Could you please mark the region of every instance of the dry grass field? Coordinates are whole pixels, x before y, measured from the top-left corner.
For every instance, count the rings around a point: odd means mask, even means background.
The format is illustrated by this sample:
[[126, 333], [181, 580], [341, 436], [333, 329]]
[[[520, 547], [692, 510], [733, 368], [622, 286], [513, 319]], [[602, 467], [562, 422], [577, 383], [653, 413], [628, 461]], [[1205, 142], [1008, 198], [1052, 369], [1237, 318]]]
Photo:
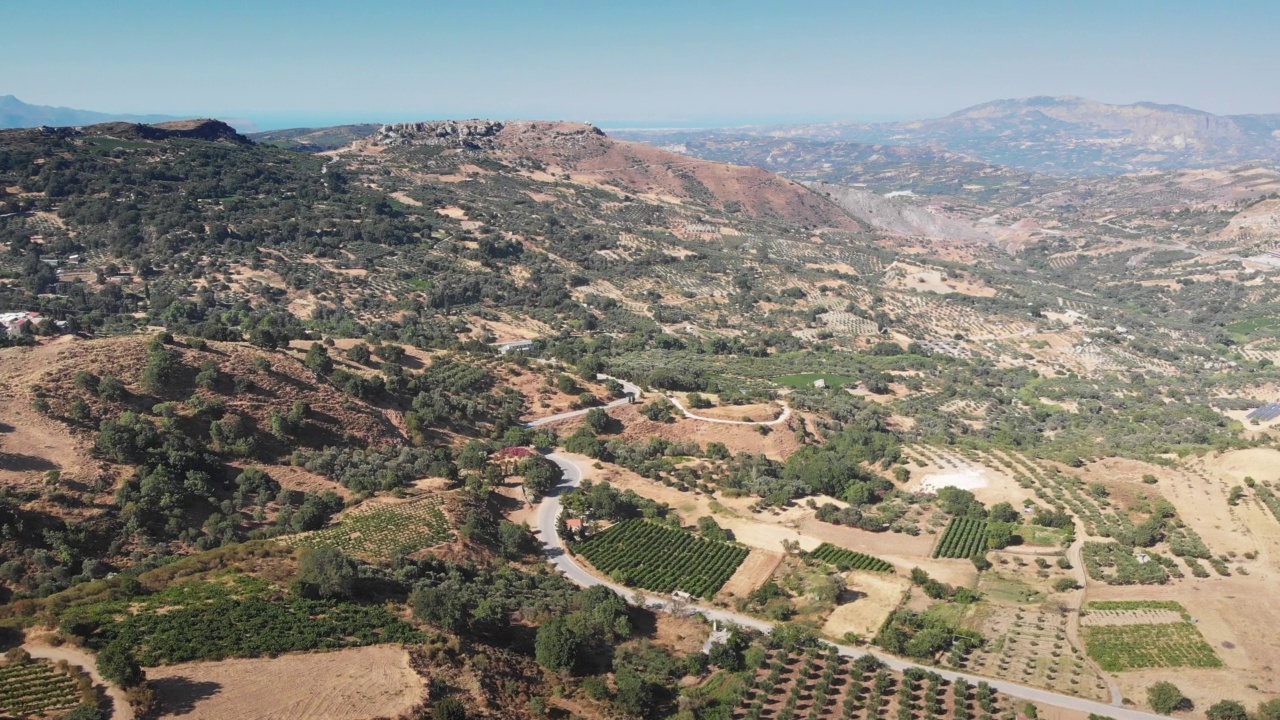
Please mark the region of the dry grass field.
[[272, 658], [186, 663], [148, 670], [148, 678], [153, 681], [160, 705], [160, 717], [194, 720], [356, 720], [374, 717], [395, 717], [407, 712], [422, 700], [426, 682], [412, 669], [408, 652], [396, 646], [371, 646], [326, 653], [298, 654]]

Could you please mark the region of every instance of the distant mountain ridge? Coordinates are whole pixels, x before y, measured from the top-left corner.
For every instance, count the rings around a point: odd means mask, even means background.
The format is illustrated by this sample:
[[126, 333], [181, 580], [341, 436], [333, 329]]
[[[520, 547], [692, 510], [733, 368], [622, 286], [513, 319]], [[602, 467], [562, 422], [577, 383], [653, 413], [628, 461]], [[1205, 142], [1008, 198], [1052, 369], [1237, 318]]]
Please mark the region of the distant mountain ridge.
[[0, 129], [25, 128], [43, 126], [82, 126], [109, 122], [158, 123], [181, 119], [176, 116], [115, 114], [61, 107], [34, 105], [23, 102], [13, 95], [0, 96]]
[[[732, 135], [895, 146], [939, 148], [987, 163], [1023, 171], [1064, 176], [1081, 176], [1139, 171], [1237, 165], [1250, 162], [1280, 163], [1280, 114], [1220, 115], [1182, 106], [1142, 102], [1126, 105], [1114, 105], [1072, 96], [1040, 97], [996, 100], [960, 110], [941, 118], [883, 123], [841, 122], [707, 131], [704, 135]], [[664, 134], [630, 131], [624, 137], [664, 145]]]

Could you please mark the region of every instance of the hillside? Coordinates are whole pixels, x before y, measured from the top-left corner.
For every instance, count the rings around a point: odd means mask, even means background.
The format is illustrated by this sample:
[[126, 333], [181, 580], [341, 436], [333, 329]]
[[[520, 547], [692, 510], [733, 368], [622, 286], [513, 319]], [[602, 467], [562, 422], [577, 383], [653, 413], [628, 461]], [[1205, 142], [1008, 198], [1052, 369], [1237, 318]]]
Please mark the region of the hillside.
[[477, 121], [460, 123], [419, 123], [394, 125], [382, 129], [372, 140], [376, 144], [400, 148], [417, 146], [446, 147], [485, 151], [512, 165], [535, 167], [553, 176], [566, 174], [571, 181], [612, 188], [659, 201], [695, 202], [718, 210], [764, 219], [773, 219], [815, 228], [855, 229], [857, 225], [830, 203], [794, 183], [755, 168], [699, 161], [641, 144], [613, 141], [597, 128], [586, 124], [519, 121], [502, 123]]
[[314, 153], [336, 150], [358, 140], [366, 139], [377, 131], [382, 126], [375, 124], [358, 124], [321, 128], [297, 128], [251, 133], [247, 136], [256, 142], [299, 151]]
[[[1072, 720], [1081, 713], [1149, 720], [1147, 687], [1167, 679], [1201, 711], [1226, 698], [1256, 706], [1273, 694], [1280, 639], [1255, 627], [1280, 620], [1267, 592], [1280, 573], [1278, 461], [1280, 174], [1259, 164], [1075, 179], [1011, 171], [951, 151], [722, 135], [700, 147], [775, 163], [811, 183], [610, 138], [588, 124], [471, 120], [332, 130], [334, 149], [312, 152], [288, 139], [325, 143], [323, 129], [254, 142], [216, 121], [0, 131], [0, 644], [100, 657], [142, 715], [154, 698], [166, 713], [250, 715], [255, 702], [315, 720], [380, 712], [529, 720], [544, 717], [740, 720], [1006, 717], [1017, 713]], [[62, 673], [13, 653], [0, 676]], [[711, 637], [693, 609], [755, 630]], [[314, 697], [288, 687], [333, 677]], [[376, 683], [360, 683], [371, 662], [388, 668]], [[74, 693], [72, 676], [46, 683]], [[887, 670], [867, 650], [902, 664]]]

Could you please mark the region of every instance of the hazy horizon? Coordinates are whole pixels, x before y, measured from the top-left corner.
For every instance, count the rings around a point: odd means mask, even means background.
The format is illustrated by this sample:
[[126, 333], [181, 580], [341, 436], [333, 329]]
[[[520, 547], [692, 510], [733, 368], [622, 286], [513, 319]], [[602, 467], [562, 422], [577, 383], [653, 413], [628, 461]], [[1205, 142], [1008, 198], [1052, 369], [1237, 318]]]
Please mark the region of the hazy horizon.
[[1003, 98], [1074, 95], [1116, 104], [1144, 101], [1183, 105], [1219, 114], [1280, 113], [1280, 95], [1259, 89], [1257, 79], [1280, 71], [1280, 50], [1269, 35], [1280, 23], [1280, 5], [1244, 1], [1226, 6], [1187, 2], [1078, 3], [1060, 6], [985, 0], [960, 6], [932, 1], [903, 5], [837, 3], [825, 0], [676, 3], [662, 0], [638, 6], [561, 0], [536, 5], [500, 0], [477, 7], [393, 0], [361, 8], [320, 1], [301, 11], [292, 5], [231, 0], [215, 5], [128, 0], [107, 5], [80, 0], [7, 7], [6, 43], [0, 46], [0, 63], [11, 69], [1, 90], [29, 103], [119, 113], [251, 119], [258, 128], [451, 117], [583, 119], [608, 127], [736, 125], [821, 120], [880, 120], [937, 117], [971, 105]]

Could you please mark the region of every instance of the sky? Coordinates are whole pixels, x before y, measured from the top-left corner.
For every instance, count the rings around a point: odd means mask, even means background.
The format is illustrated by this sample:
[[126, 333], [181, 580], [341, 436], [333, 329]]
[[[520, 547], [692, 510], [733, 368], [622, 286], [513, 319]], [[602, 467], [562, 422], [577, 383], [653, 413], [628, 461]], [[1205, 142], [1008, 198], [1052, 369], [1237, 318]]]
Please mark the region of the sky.
[[247, 0], [0, 0], [0, 92], [31, 103], [119, 113], [145, 113], [249, 119], [259, 128], [472, 117], [586, 120], [605, 126], [703, 126], [827, 120], [881, 120], [936, 117], [987, 100], [1038, 95], [1077, 95], [1114, 103], [1145, 101], [1181, 104], [1223, 114], [1280, 112], [1280, 1], [1109, 0], [844, 1], [810, 0], [476, 0], [367, 2]]

